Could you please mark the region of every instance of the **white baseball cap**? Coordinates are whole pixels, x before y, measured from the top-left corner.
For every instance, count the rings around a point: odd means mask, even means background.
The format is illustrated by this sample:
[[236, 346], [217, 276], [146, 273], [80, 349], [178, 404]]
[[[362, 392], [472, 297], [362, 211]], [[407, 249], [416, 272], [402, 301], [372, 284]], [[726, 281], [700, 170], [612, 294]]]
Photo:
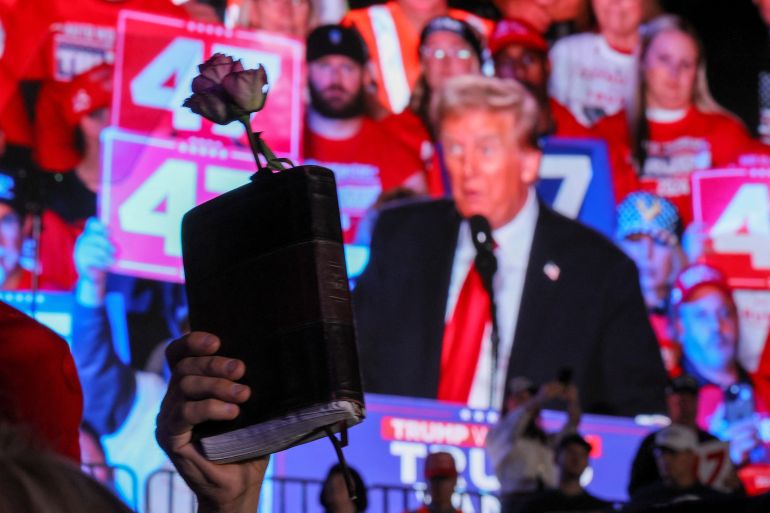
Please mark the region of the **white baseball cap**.
[[698, 442], [695, 430], [685, 426], [676, 424], [672, 424], [658, 432], [655, 436], [655, 447], [667, 449], [679, 452], [688, 450], [693, 451], [697, 450]]

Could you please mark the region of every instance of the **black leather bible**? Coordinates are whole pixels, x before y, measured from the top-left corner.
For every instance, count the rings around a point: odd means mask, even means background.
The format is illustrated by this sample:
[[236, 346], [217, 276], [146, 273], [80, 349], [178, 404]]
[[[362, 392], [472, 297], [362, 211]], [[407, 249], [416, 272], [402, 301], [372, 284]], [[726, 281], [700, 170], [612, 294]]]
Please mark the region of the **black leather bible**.
[[329, 427], [333, 433], [359, 423], [364, 418], [364, 404], [334, 175], [330, 170], [316, 166], [301, 166], [277, 173], [266, 171], [255, 174], [251, 182], [194, 208], [185, 215], [182, 225], [183, 255], [191, 328], [219, 335], [222, 345], [219, 354], [244, 360], [247, 372], [240, 382], [251, 387], [252, 395], [233, 421], [211, 421], [195, 427], [194, 435], [209, 460], [227, 462], [265, 455], [325, 436]]

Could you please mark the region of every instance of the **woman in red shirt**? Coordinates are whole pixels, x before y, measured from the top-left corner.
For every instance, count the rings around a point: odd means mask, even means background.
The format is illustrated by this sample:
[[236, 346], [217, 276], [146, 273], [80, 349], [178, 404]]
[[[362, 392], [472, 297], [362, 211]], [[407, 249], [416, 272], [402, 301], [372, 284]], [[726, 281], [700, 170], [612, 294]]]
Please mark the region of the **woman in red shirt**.
[[648, 23], [643, 30], [636, 105], [596, 124], [596, 134], [608, 141], [611, 153], [616, 198], [619, 202], [628, 193], [642, 189], [666, 198], [676, 204], [685, 224], [692, 219], [690, 188], [690, 174], [696, 170], [724, 167], [736, 163], [742, 155], [750, 153], [768, 153], [768, 148], [751, 139], [744, 126], [731, 114], [719, 106], [710, 95], [707, 84], [702, 48], [693, 29], [685, 21], [673, 16], [662, 16]]

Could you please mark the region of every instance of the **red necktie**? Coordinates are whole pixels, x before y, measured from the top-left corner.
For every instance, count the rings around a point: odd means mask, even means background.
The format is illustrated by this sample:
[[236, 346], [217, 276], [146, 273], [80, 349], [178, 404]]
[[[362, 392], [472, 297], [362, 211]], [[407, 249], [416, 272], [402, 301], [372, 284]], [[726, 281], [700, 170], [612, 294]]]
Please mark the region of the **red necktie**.
[[438, 400], [467, 403], [475, 374], [481, 349], [483, 336], [487, 325], [491, 320], [489, 296], [483, 286], [481, 278], [473, 264], [469, 271], [461, 290], [451, 318], [446, 325], [443, 339]]

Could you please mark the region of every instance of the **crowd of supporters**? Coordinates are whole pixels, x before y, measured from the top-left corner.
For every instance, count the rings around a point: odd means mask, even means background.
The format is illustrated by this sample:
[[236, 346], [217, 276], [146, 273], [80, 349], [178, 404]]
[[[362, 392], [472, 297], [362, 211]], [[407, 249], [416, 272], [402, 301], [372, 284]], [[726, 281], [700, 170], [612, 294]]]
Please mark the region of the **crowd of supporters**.
[[[744, 357], [739, 312], [727, 270], [705, 263], [714, 250], [702, 225], [694, 221], [691, 176], [694, 171], [770, 163], [770, 1], [744, 0], [726, 10], [715, 2], [679, 0], [504, 0], [455, 2], [444, 0], [349, 1], [339, 0], [0, 0], [0, 290], [73, 292], [72, 350], [84, 395], [83, 432], [102, 442], [106, 462], [134, 467], [141, 478], [169, 464], [154, 439], [154, 422], [170, 375], [162, 360], [164, 345], [188, 332], [183, 285], [122, 276], [109, 271], [117, 253], [108, 228], [96, 218], [101, 179], [102, 131], [110, 125], [118, 14], [127, 9], [274, 34], [305, 42], [307, 90], [303, 131], [303, 162], [330, 167], [337, 178], [345, 243], [368, 246], [380, 212], [387, 206], [453, 196], [453, 183], [434, 105], [446, 83], [459, 76], [492, 77], [521, 84], [535, 100], [533, 148], [552, 138], [604, 140], [617, 216], [614, 243], [636, 263], [641, 292], [669, 379], [665, 402], [672, 425], [646, 438], [633, 464], [629, 508], [643, 508], [691, 496], [712, 499], [722, 493], [743, 493], [739, 473], [770, 465], [770, 346]], [[529, 375], [507, 381], [501, 372], [505, 416], [487, 439], [507, 511], [599, 510], [609, 506], [582, 489], [579, 478], [588, 464], [589, 443], [578, 435], [581, 402], [573, 385], [556, 382], [535, 383]], [[698, 447], [715, 440], [727, 441], [733, 468], [724, 481], [708, 487], [692, 472]], [[537, 423], [539, 410], [555, 400], [570, 413], [569, 422], [556, 438], [545, 434]], [[443, 454], [426, 467], [426, 480], [457, 478]], [[118, 356], [117, 339], [127, 339], [131, 357]], [[130, 449], [129, 439], [153, 448], [140, 454]], [[443, 499], [432, 503], [431, 513], [453, 507]], [[333, 511], [325, 487], [321, 503]], [[554, 282], [559, 277], [557, 268], [545, 271]], [[729, 37], [739, 26], [744, 38]]]

